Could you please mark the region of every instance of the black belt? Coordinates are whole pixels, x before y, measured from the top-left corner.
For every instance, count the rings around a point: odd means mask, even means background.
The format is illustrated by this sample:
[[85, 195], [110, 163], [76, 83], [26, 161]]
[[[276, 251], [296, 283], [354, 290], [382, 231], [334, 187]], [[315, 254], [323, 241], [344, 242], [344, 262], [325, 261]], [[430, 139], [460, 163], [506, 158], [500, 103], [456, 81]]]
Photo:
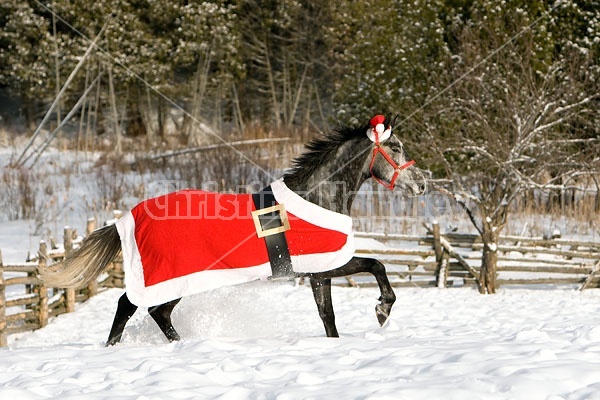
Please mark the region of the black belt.
[[252, 197], [256, 211], [251, 212], [253, 217], [258, 237], [264, 237], [271, 266], [272, 272], [272, 278], [278, 278], [293, 277], [294, 273], [292, 263], [286, 238], [285, 231], [290, 229], [285, 209], [282, 204], [277, 204], [270, 185], [256, 193], [252, 194]]

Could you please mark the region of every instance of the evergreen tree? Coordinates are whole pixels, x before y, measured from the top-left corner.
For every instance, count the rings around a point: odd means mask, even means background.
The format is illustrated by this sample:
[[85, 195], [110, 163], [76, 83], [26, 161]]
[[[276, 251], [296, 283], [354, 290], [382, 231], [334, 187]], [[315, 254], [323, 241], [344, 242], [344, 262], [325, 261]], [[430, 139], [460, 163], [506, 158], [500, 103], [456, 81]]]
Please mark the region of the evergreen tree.
[[240, 51], [246, 69], [244, 79], [236, 81], [242, 108], [250, 119], [257, 119], [264, 123], [271, 124], [278, 128], [301, 124], [306, 128], [318, 118], [322, 121], [327, 99], [331, 94], [332, 71], [330, 67], [330, 45], [326, 33], [332, 26], [332, 13], [335, 9], [332, 3], [313, 0], [298, 1], [294, 0], [272, 1], [240, 0], [237, 12], [242, 40]]
[[7, 0], [0, 3], [0, 86], [7, 86], [14, 95], [21, 98], [25, 105], [28, 122], [33, 123], [36, 98], [48, 98], [52, 77], [52, 65], [49, 28], [49, 22], [33, 1]]
[[336, 82], [335, 101], [339, 120], [353, 122], [362, 121], [376, 113], [402, 114], [416, 109], [426, 102], [427, 98], [441, 89], [435, 78], [439, 72], [445, 68], [449, 50], [444, 40], [444, 30], [440, 15], [443, 2], [435, 0], [403, 1], [399, 0], [373, 0], [345, 1], [341, 0], [337, 7], [335, 36], [338, 74], [339, 78]]

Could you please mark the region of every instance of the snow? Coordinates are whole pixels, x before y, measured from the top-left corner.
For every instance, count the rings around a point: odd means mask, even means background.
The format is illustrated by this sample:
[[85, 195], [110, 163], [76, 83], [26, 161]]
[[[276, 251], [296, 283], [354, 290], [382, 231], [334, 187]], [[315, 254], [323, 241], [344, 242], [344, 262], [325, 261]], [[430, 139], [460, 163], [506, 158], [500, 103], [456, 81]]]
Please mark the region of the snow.
[[6, 221], [1, 223], [0, 236], [0, 250], [2, 253], [2, 259], [5, 264], [21, 263], [25, 261], [28, 252], [34, 254], [38, 249], [41, 236], [34, 233], [34, 221], [26, 221], [20, 220], [18, 221]]
[[[340, 338], [326, 338], [309, 287], [279, 282], [256, 282], [203, 293], [183, 299], [173, 313], [174, 324], [183, 340], [169, 344], [145, 310], [139, 310], [127, 326], [120, 345], [104, 348], [121, 289], [110, 289], [77, 306], [75, 312], [50, 319], [49, 325], [35, 332], [9, 335], [7, 348], [0, 348], [0, 399], [204, 399], [314, 399], [329, 398], [352, 399], [600, 399], [600, 290], [576, 291], [571, 287], [504, 288], [495, 295], [483, 296], [469, 286], [447, 289], [398, 288], [396, 304], [385, 327], [378, 326], [374, 310], [379, 293], [375, 288], [333, 288], [333, 299]], [[0, 232], [0, 246], [6, 263], [23, 263], [27, 251], [35, 252], [42, 237], [36, 220], [3, 222]], [[60, 237], [64, 224], [70, 224], [83, 233], [88, 212], [76, 200], [86, 195], [91, 188], [78, 174], [64, 197], [73, 201], [44, 226]], [[384, 250], [387, 245], [373, 239], [359, 238], [361, 249]]]
[[144, 398], [303, 399], [318, 398], [429, 399], [433, 398], [540, 399], [554, 398], [600, 399], [600, 327], [597, 322], [600, 309], [600, 291], [508, 289], [492, 296], [482, 296], [472, 289], [396, 289], [398, 300], [385, 327], [378, 327], [374, 311], [378, 290], [333, 287], [333, 296], [341, 338], [326, 338], [309, 287], [286, 283], [256, 282], [184, 298], [173, 314], [174, 324], [182, 336], [182, 341], [168, 344], [147, 313], [138, 311], [126, 328], [123, 342], [111, 348], [103, 348], [121, 289], [111, 289], [78, 306], [76, 312], [54, 318], [47, 327], [32, 333], [9, 336], [9, 348], [0, 349], [0, 398], [38, 399], [49, 398], [131, 399]]

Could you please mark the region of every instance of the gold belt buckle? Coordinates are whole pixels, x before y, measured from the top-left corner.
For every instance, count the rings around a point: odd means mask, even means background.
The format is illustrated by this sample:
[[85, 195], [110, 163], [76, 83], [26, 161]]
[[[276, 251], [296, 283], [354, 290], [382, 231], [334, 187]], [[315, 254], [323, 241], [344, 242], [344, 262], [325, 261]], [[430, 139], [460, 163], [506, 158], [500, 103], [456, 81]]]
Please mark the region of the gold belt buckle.
[[[282, 203], [277, 205], [257, 210], [251, 212], [254, 222], [257, 235], [260, 238], [284, 232], [290, 229], [287, 213]], [[273, 212], [279, 212], [279, 217], [283, 225], [272, 228], [264, 230], [260, 222], [259, 216]]]

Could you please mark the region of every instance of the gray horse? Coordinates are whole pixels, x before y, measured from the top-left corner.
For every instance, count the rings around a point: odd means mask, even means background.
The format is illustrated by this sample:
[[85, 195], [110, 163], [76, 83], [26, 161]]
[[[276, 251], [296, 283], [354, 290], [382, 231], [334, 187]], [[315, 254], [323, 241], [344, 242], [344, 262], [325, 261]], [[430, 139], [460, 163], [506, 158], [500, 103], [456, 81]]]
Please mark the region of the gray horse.
[[[356, 128], [344, 128], [309, 143], [305, 152], [294, 161], [293, 168], [282, 177], [288, 188], [309, 202], [333, 212], [349, 215], [355, 196], [363, 182], [372, 177], [390, 190], [397, 189], [410, 196], [422, 194], [425, 190], [426, 181], [423, 172], [415, 166], [398, 137], [391, 133], [391, 122], [382, 116], [375, 116], [367, 125]], [[95, 231], [86, 238], [76, 250], [60, 263], [39, 271], [40, 277], [49, 287], [80, 287], [93, 280], [110, 265], [121, 250], [121, 238], [115, 225], [109, 225]], [[338, 337], [331, 297], [331, 279], [365, 272], [374, 275], [381, 293], [380, 303], [376, 305], [376, 316], [381, 325], [387, 320], [396, 297], [387, 277], [384, 265], [376, 259], [352, 257], [345, 265], [322, 272], [305, 273], [296, 270], [293, 276], [309, 278], [319, 314], [328, 337]], [[120, 298], [112, 327], [106, 345], [113, 345], [119, 342], [126, 324], [138, 308], [128, 297], [127, 292]], [[149, 312], [169, 341], [179, 340], [180, 336], [171, 323], [171, 313], [181, 299], [176, 299], [148, 307]]]

